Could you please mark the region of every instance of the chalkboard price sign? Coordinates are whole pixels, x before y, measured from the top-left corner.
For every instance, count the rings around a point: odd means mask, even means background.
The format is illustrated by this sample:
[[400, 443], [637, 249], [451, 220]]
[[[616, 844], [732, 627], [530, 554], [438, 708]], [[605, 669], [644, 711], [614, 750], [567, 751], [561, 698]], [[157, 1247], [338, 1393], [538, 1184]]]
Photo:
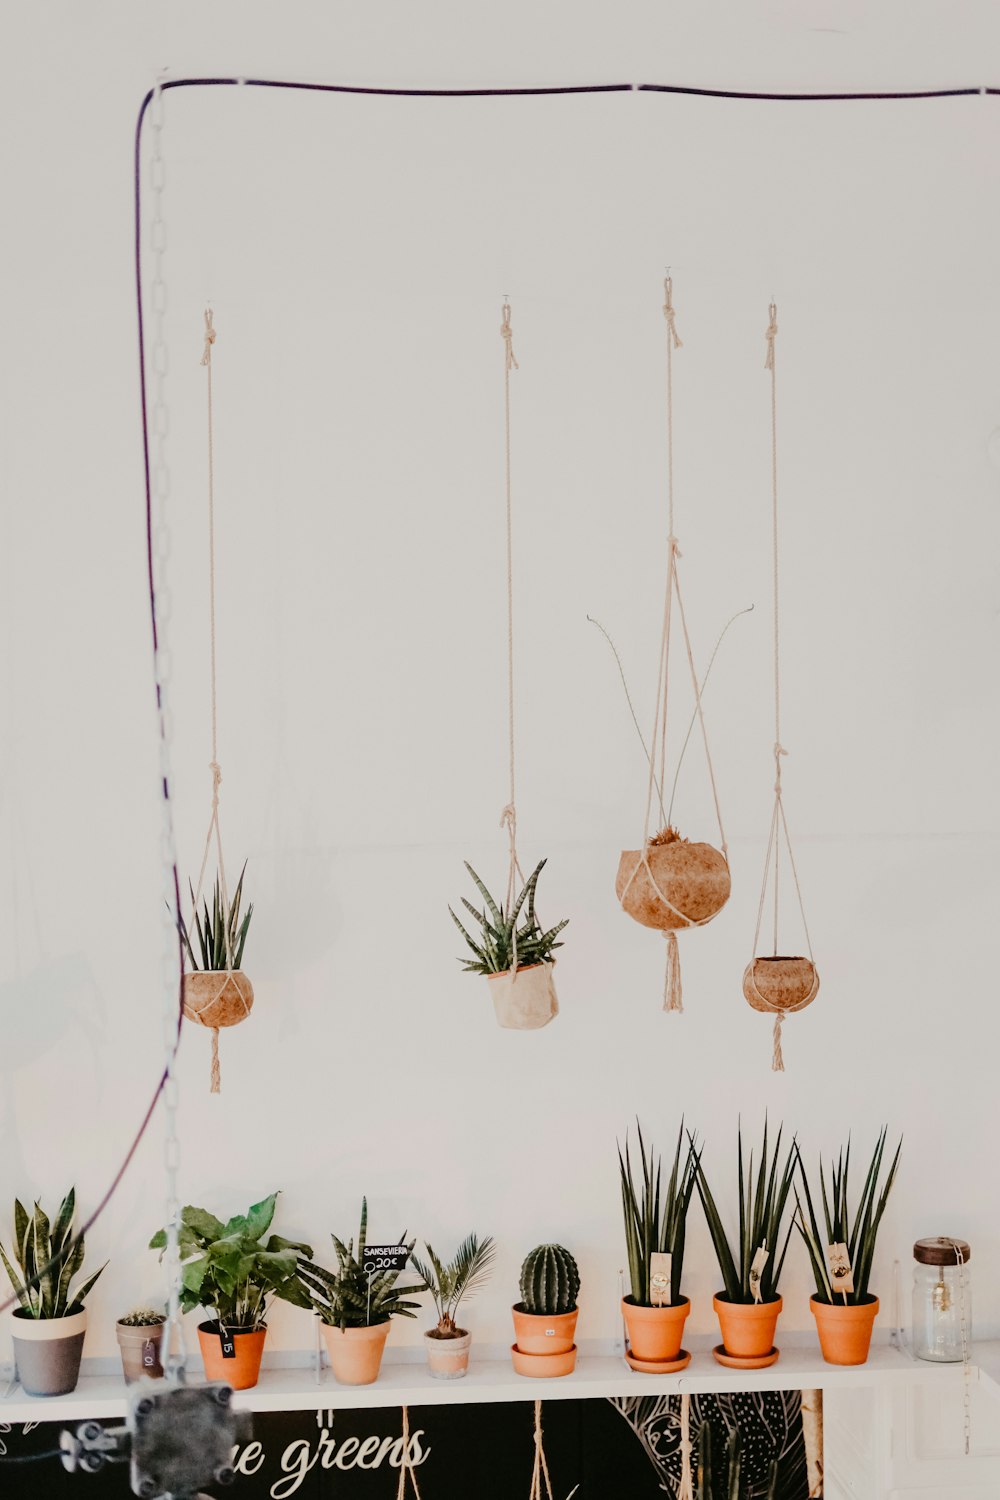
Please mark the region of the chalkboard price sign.
[[227, 1329], [220, 1329], [220, 1335], [221, 1351], [223, 1359], [234, 1359], [236, 1355], [235, 1343], [233, 1335]]
[[366, 1275], [373, 1277], [387, 1271], [399, 1272], [405, 1268], [409, 1255], [408, 1246], [399, 1244], [381, 1246], [367, 1245], [364, 1252], [363, 1269]]

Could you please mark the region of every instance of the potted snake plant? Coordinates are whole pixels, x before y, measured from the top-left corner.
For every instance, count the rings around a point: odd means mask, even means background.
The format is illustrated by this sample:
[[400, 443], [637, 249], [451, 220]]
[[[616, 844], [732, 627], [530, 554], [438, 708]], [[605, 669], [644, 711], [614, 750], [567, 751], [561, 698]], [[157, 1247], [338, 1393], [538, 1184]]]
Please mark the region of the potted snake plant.
[[568, 923], [568, 918], [543, 931], [535, 912], [535, 894], [539, 876], [546, 859], [540, 861], [509, 908], [502, 902], [496, 901], [469, 862], [465, 865], [483, 900], [482, 910], [462, 896], [462, 905], [479, 926], [475, 940], [449, 905], [449, 911], [473, 956], [459, 960], [467, 972], [483, 975], [487, 978], [498, 1025], [512, 1029], [539, 1029], [558, 1015], [558, 1002], [553, 979], [554, 951], [563, 945], [555, 939]]
[[[267, 1331], [267, 1311], [273, 1297], [303, 1307], [310, 1306], [298, 1276], [299, 1258], [313, 1254], [310, 1246], [272, 1234], [263, 1241], [275, 1214], [277, 1192], [224, 1222], [206, 1210], [188, 1205], [181, 1212], [179, 1242], [184, 1274], [179, 1305], [184, 1313], [200, 1307], [214, 1314], [198, 1326], [198, 1336], [207, 1379], [227, 1381], [234, 1389], [249, 1389], [257, 1384]], [[162, 1229], [151, 1238], [150, 1248], [162, 1250], [166, 1247], [166, 1231]]]
[[722, 1344], [712, 1351], [718, 1362], [736, 1368], [762, 1368], [774, 1363], [780, 1355], [773, 1341], [783, 1303], [778, 1288], [792, 1229], [791, 1222], [783, 1229], [795, 1171], [796, 1149], [794, 1141], [781, 1161], [782, 1129], [770, 1151], [766, 1119], [756, 1176], [752, 1151], [745, 1171], [741, 1126], [738, 1133], [739, 1235], [734, 1252], [704, 1171], [700, 1153], [695, 1161], [695, 1182], [704, 1211], [724, 1284], [713, 1300], [722, 1335]]
[[84, 1264], [85, 1244], [82, 1234], [74, 1243], [75, 1189], [69, 1189], [52, 1224], [37, 1200], [30, 1215], [19, 1200], [15, 1200], [13, 1249], [10, 1255], [0, 1244], [0, 1257], [19, 1303], [12, 1316], [12, 1334], [18, 1380], [29, 1396], [57, 1396], [74, 1391], [78, 1380], [87, 1320], [84, 1301], [106, 1266], [102, 1266], [83, 1281], [73, 1285]]
[[857, 1365], [866, 1363], [880, 1300], [868, 1290], [877, 1236], [897, 1171], [902, 1143], [900, 1139], [879, 1192], [888, 1129], [883, 1127], [875, 1146], [863, 1188], [852, 1218], [848, 1192], [850, 1141], [831, 1168], [829, 1187], [821, 1160], [819, 1167], [819, 1182], [824, 1221], [821, 1230], [801, 1153], [796, 1155], [809, 1220], [796, 1193], [795, 1223], [807, 1248], [817, 1290], [810, 1300], [824, 1361], [839, 1365]]
[[424, 1332], [424, 1340], [430, 1374], [436, 1378], [451, 1379], [464, 1377], [468, 1369], [471, 1334], [457, 1324], [458, 1306], [477, 1292], [492, 1270], [496, 1252], [493, 1238], [487, 1237], [481, 1241], [473, 1232], [461, 1242], [451, 1262], [442, 1263], [430, 1244], [426, 1243], [427, 1263], [413, 1254], [412, 1264], [431, 1294], [438, 1319], [435, 1327]]
[[[304, 1257], [299, 1264], [300, 1283], [309, 1306], [317, 1314], [335, 1378], [342, 1384], [359, 1385], [372, 1383], [377, 1379], [393, 1316], [415, 1317], [418, 1304], [407, 1299], [407, 1294], [424, 1292], [424, 1283], [396, 1287], [401, 1269], [376, 1269], [370, 1260], [366, 1265], [368, 1210], [364, 1197], [357, 1241], [352, 1237], [346, 1244], [335, 1235], [331, 1235], [337, 1262], [336, 1271], [328, 1271]], [[416, 1240], [405, 1244], [405, 1232], [398, 1242], [410, 1258]]]
[[571, 1253], [560, 1245], [544, 1244], [531, 1251], [523, 1262], [520, 1275], [521, 1300], [512, 1308], [515, 1334], [512, 1356], [513, 1367], [518, 1374], [531, 1377], [561, 1376], [570, 1374], [575, 1367], [577, 1350], [575, 1339], [580, 1281], [577, 1264]]
[[684, 1150], [684, 1125], [682, 1120], [669, 1179], [662, 1185], [660, 1159], [651, 1149], [648, 1155], [638, 1121], [637, 1128], [642, 1178], [640, 1185], [635, 1180], [627, 1136], [624, 1157], [619, 1147], [622, 1201], [631, 1290], [621, 1303], [628, 1334], [627, 1362], [635, 1369], [651, 1373], [666, 1373], [686, 1367], [691, 1357], [681, 1347], [685, 1322], [690, 1310], [690, 1300], [681, 1292], [687, 1216], [695, 1184], [697, 1156], [691, 1139]]

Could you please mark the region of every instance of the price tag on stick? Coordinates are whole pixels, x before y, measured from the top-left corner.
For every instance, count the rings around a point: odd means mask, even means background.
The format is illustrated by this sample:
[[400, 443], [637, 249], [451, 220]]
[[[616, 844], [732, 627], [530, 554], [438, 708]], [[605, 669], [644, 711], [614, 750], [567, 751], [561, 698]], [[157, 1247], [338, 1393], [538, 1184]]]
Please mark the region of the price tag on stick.
[[827, 1261], [832, 1290], [834, 1294], [844, 1294], [846, 1303], [846, 1295], [854, 1293], [853, 1273], [847, 1244], [841, 1243], [833, 1243], [827, 1246]]
[[395, 1244], [382, 1246], [366, 1245], [362, 1267], [367, 1276], [372, 1277], [387, 1271], [401, 1272], [405, 1267], [409, 1256], [408, 1246]]
[[755, 1253], [749, 1272], [749, 1281], [754, 1303], [758, 1303], [762, 1300], [760, 1288], [760, 1284], [763, 1271], [769, 1258], [769, 1252], [766, 1248], [766, 1244], [762, 1244]]
[[670, 1253], [654, 1252], [650, 1256], [650, 1298], [653, 1306], [670, 1305], [672, 1300], [671, 1292], [672, 1274], [672, 1257]]

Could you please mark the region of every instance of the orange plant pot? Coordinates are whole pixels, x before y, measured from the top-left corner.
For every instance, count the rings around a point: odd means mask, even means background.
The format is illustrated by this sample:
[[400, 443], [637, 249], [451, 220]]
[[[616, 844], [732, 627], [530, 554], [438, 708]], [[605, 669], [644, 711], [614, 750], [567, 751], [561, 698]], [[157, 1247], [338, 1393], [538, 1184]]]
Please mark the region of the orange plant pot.
[[684, 1325], [690, 1311], [690, 1303], [687, 1297], [681, 1297], [677, 1303], [665, 1306], [646, 1306], [635, 1303], [630, 1297], [625, 1297], [621, 1305], [628, 1332], [629, 1346], [633, 1356], [644, 1363], [673, 1363], [679, 1356], [683, 1338]]
[[773, 1349], [777, 1323], [783, 1304], [781, 1296], [770, 1302], [745, 1304], [729, 1302], [723, 1294], [715, 1294], [713, 1306], [719, 1321], [725, 1353], [741, 1359], [766, 1358]]
[[868, 1301], [859, 1305], [828, 1304], [820, 1302], [814, 1294], [809, 1301], [816, 1322], [821, 1350], [825, 1362], [843, 1366], [859, 1365], [867, 1363], [874, 1323], [879, 1311], [879, 1299], [871, 1295]]
[[266, 1327], [250, 1331], [230, 1331], [236, 1351], [234, 1358], [223, 1358], [218, 1322], [210, 1321], [198, 1325], [198, 1335], [206, 1376], [209, 1381], [225, 1381], [237, 1390], [249, 1389], [257, 1385], [266, 1336]]
[[567, 1353], [575, 1348], [575, 1333], [578, 1315], [578, 1309], [559, 1315], [534, 1315], [526, 1312], [522, 1302], [512, 1307], [516, 1349], [527, 1355], [557, 1355]]
[[522, 1376], [533, 1378], [555, 1378], [571, 1374], [575, 1368], [577, 1349], [574, 1344], [570, 1349], [554, 1353], [550, 1351], [542, 1354], [527, 1354], [515, 1344], [511, 1348], [512, 1361], [515, 1372]]
[[363, 1385], [373, 1383], [378, 1377], [385, 1345], [390, 1329], [390, 1320], [375, 1325], [342, 1329], [322, 1323], [321, 1329], [326, 1345], [334, 1377], [340, 1383], [348, 1385]]

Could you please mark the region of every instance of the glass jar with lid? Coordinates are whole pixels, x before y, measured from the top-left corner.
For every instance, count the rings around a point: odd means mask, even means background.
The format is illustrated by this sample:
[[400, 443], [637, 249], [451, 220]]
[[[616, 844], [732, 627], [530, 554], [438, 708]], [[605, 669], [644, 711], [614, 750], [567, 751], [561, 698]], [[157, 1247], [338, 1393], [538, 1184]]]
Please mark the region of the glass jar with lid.
[[972, 1343], [971, 1296], [968, 1265], [972, 1253], [966, 1242], [948, 1237], [918, 1239], [914, 1246], [914, 1265], [912, 1333], [913, 1354], [920, 1359], [937, 1362], [963, 1362]]

